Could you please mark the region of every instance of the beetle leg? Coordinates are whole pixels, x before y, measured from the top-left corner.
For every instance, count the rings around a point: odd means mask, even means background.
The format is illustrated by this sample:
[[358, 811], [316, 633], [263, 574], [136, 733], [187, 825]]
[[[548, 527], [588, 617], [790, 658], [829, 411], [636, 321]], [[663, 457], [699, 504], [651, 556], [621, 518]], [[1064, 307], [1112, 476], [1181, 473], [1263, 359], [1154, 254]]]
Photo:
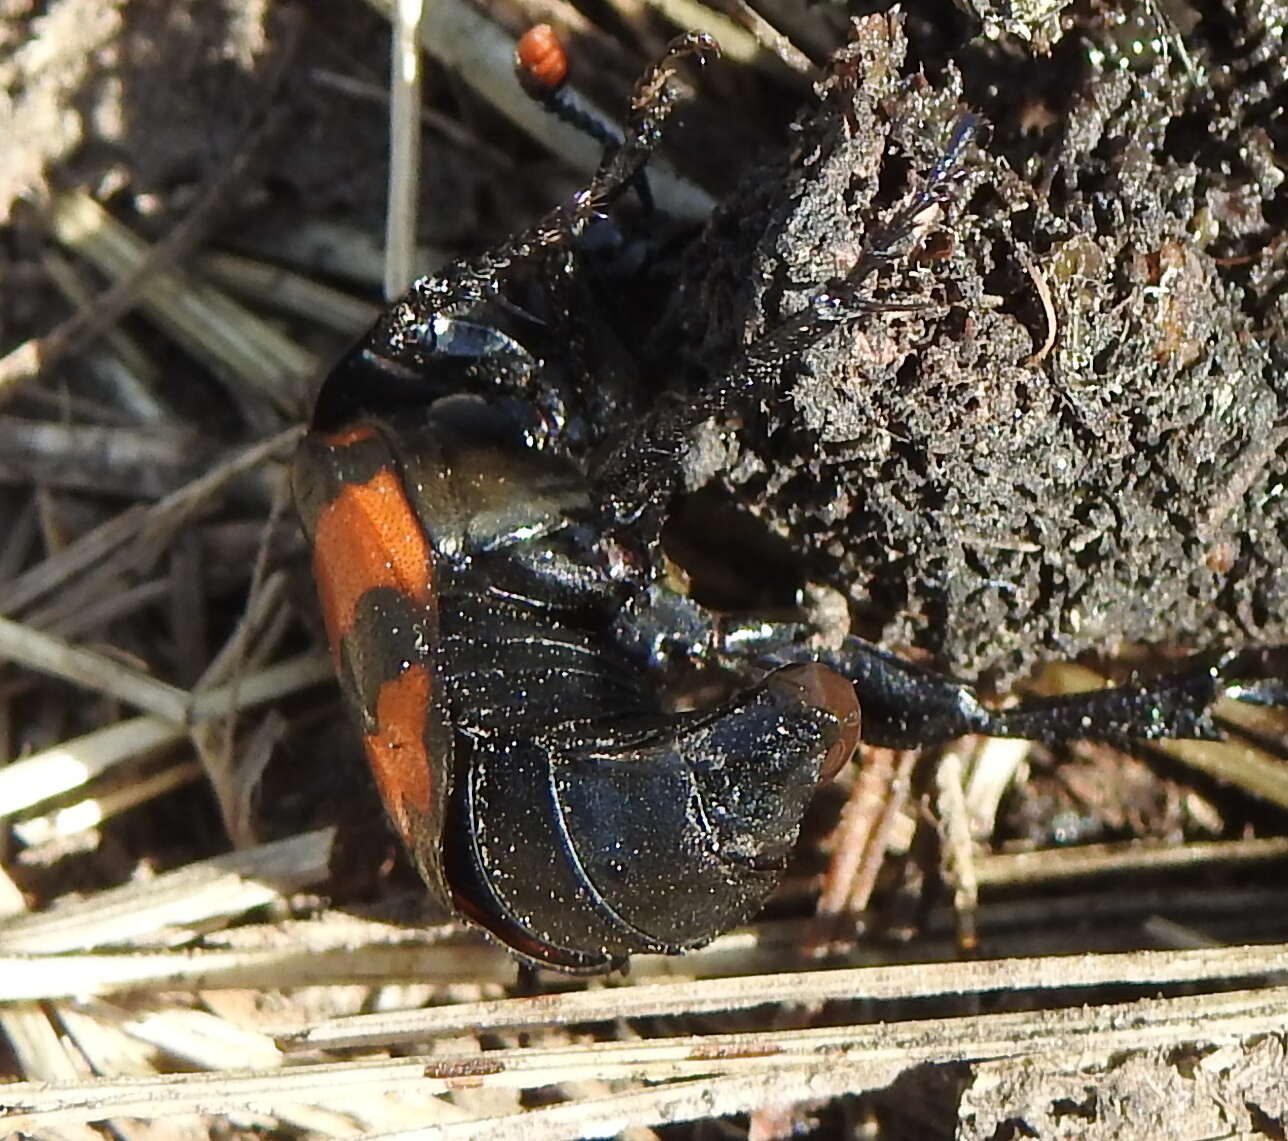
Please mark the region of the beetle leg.
[[818, 655], [820, 660], [845, 676], [854, 685], [863, 713], [863, 739], [870, 743], [894, 747], [910, 747], [944, 742], [968, 733], [1053, 741], [1084, 739], [1115, 742], [1167, 738], [1220, 739], [1221, 735], [1211, 716], [1212, 707], [1222, 696], [1255, 704], [1288, 705], [1288, 686], [1276, 676], [1245, 680], [1250, 675], [1265, 673], [1264, 664], [1245, 653], [1214, 660], [1210, 655], [1195, 656], [1166, 673], [1092, 691], [1048, 697], [1030, 697], [1002, 710], [986, 706], [971, 686], [911, 663], [859, 639], [849, 638], [840, 651]]
[[477, 301], [490, 293], [497, 278], [504, 276], [515, 262], [530, 261], [555, 247], [571, 245], [633, 182], [661, 141], [664, 125], [683, 94], [674, 81], [678, 60], [690, 55], [702, 62], [719, 54], [715, 41], [703, 33], [690, 33], [674, 38], [664, 56], [644, 73], [635, 87], [622, 140], [607, 151], [589, 185], [549, 213], [529, 229], [486, 253], [453, 264], [445, 273], [417, 281], [400, 304], [420, 304], [436, 311], [447, 295], [455, 303]]
[[[664, 125], [682, 96], [674, 79], [677, 61], [689, 55], [703, 60], [719, 52], [711, 37], [692, 32], [674, 39], [662, 59], [645, 73], [636, 86], [622, 140], [607, 152], [589, 184], [528, 229], [493, 249], [452, 263], [436, 273], [416, 279], [401, 298], [389, 306], [337, 369], [358, 392], [372, 385], [401, 399], [401, 392], [425, 400], [425, 376], [446, 369], [457, 389], [470, 387], [463, 369], [485, 355], [492, 375], [518, 392], [533, 361], [522, 347], [482, 338], [477, 329], [479, 307], [492, 302], [513, 316], [516, 307], [505, 298], [505, 286], [558, 252], [572, 248], [591, 224], [598, 220], [635, 180], [662, 139]], [[323, 402], [322, 423], [351, 414], [352, 408], [339, 406], [328, 396]], [[478, 352], [471, 358], [463, 354], [478, 341]]]
[[979, 119], [969, 114], [958, 119], [947, 147], [919, 190], [868, 238], [851, 272], [814, 295], [803, 308], [747, 346], [731, 368], [696, 397], [666, 396], [644, 425], [635, 427], [601, 462], [595, 474], [598, 498], [609, 515], [623, 525], [655, 517], [683, 483], [692, 432], [704, 422], [729, 420], [753, 401], [776, 390], [783, 367], [838, 327], [877, 312], [920, 311], [928, 307], [924, 301], [898, 301], [876, 297], [864, 287], [881, 266], [903, 254], [937, 218], [949, 196], [951, 182], [964, 151], [979, 129]]
[[1199, 654], [1165, 673], [1091, 691], [1047, 697], [1029, 697], [999, 710], [984, 704], [973, 686], [909, 661], [861, 639], [849, 636], [839, 650], [816, 652], [805, 643], [811, 628], [801, 621], [715, 616], [683, 597], [654, 586], [644, 617], [656, 610], [659, 622], [635, 624], [636, 636], [655, 627], [668, 633], [668, 643], [659, 637], [651, 655], [655, 664], [669, 656], [705, 657], [729, 668], [752, 659], [764, 667], [815, 660], [829, 667], [853, 684], [863, 716], [863, 741], [896, 749], [943, 743], [967, 734], [1055, 741], [1083, 739], [1117, 742], [1166, 738], [1220, 739], [1222, 734], [1211, 718], [1211, 707], [1223, 697], [1251, 704], [1288, 707], [1288, 680], [1257, 650], [1217, 657]]

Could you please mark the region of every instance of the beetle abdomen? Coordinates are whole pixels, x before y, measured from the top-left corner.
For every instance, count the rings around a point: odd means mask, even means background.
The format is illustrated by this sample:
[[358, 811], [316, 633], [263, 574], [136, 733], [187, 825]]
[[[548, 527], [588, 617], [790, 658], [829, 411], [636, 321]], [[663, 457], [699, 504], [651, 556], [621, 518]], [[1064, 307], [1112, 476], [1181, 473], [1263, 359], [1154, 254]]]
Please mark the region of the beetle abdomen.
[[751, 918], [779, 879], [829, 749], [845, 732], [839, 712], [811, 702], [789, 675], [823, 668], [805, 665], [781, 671], [713, 713], [645, 717], [604, 714], [585, 721], [554, 724], [528, 738], [474, 742], [452, 807], [453, 843], [447, 858], [449, 881], [472, 892], [473, 917], [515, 946], [514, 931], [523, 932], [530, 942], [519, 950], [535, 960], [600, 970], [636, 951], [676, 952], [707, 943], [715, 932]]

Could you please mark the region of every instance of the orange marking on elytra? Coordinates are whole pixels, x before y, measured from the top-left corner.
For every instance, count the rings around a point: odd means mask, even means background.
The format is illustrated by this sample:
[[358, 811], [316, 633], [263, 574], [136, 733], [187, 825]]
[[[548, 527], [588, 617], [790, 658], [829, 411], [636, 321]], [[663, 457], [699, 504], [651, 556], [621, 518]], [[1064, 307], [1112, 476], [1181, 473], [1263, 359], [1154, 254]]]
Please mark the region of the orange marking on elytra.
[[363, 742], [368, 761], [387, 811], [404, 837], [411, 839], [411, 823], [406, 810], [408, 803], [423, 815], [431, 811], [431, 769], [425, 734], [432, 696], [429, 669], [422, 664], [404, 670], [398, 678], [382, 685], [378, 693], [376, 707], [377, 732], [364, 736]]
[[352, 625], [356, 604], [365, 592], [380, 587], [393, 588], [427, 609], [433, 602], [433, 574], [432, 551], [395, 472], [382, 468], [365, 484], [343, 484], [336, 496], [319, 511], [313, 538], [313, 568], [323, 615], [334, 659], [339, 660], [340, 644]]

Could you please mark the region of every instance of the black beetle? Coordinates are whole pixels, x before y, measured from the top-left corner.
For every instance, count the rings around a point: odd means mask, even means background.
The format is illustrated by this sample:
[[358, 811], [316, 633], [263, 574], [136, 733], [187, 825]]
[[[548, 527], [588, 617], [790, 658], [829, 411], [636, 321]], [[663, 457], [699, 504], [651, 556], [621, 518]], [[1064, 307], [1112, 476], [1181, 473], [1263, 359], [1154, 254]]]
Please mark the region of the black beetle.
[[[877, 312], [922, 309], [920, 300], [879, 299], [869, 288], [883, 267], [916, 245], [944, 214], [957, 165], [976, 132], [976, 119], [964, 115], [934, 170], [865, 245], [850, 272], [751, 345], [693, 399], [666, 400], [647, 410], [569, 345], [585, 345], [570, 298], [584, 298], [579, 240], [639, 175], [678, 96], [671, 77], [678, 57], [715, 51], [706, 36], [687, 35], [639, 81], [621, 144], [612, 146], [591, 184], [532, 228], [495, 249], [417, 281], [327, 377], [293, 474], [297, 503], [313, 546], [315, 575], [336, 669], [388, 812], [429, 888], [528, 962], [584, 973], [610, 970], [638, 951], [681, 952], [752, 916], [779, 878], [813, 789], [849, 758], [860, 732], [867, 742], [914, 746], [971, 732], [1052, 739], [1216, 735], [1207, 710], [1217, 696], [1283, 701], [1277, 683], [1231, 684], [1243, 662], [1193, 662], [1159, 680], [990, 710], [968, 686], [915, 666], [854, 637], [832, 652], [812, 648], [805, 623], [725, 623], [667, 585], [659, 537], [699, 425], [730, 418], [773, 383], [778, 367], [838, 327]], [[712, 709], [675, 713], [660, 698], [663, 679], [690, 662], [719, 665], [736, 679], [733, 697]]]

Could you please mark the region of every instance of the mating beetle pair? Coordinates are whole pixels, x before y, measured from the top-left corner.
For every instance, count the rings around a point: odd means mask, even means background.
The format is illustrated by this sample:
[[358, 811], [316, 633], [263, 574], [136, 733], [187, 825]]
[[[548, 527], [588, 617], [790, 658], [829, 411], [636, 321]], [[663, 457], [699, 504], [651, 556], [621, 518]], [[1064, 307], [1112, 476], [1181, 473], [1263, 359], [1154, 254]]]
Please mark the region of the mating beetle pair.
[[[1233, 684], [1237, 662], [1194, 663], [1156, 681], [990, 710], [968, 686], [912, 665], [854, 637], [826, 653], [812, 647], [805, 624], [723, 622], [668, 585], [659, 535], [673, 497], [691, 477], [691, 441], [701, 424], [727, 421], [771, 393], [780, 367], [835, 329], [872, 314], [918, 306], [879, 298], [871, 288], [882, 266], [915, 246], [946, 210], [957, 165], [977, 131], [973, 116], [962, 117], [938, 165], [864, 247], [850, 272], [813, 296], [800, 312], [753, 342], [694, 399], [664, 399], [651, 408], [598, 365], [595, 345], [573, 312], [587, 292], [581, 246], [588, 230], [641, 175], [678, 97], [672, 74], [679, 57], [714, 53], [710, 39], [689, 34], [638, 82], [623, 140], [610, 148], [591, 184], [532, 228], [493, 250], [415, 282], [325, 380], [293, 474], [333, 659], [387, 812], [431, 891], [526, 960], [571, 971], [598, 972], [621, 966], [632, 952], [689, 950], [754, 914], [779, 879], [813, 789], [847, 761], [858, 741], [911, 747], [973, 733], [1053, 739], [1216, 735], [1207, 710], [1222, 693], [1252, 701], [1283, 701], [1275, 683]], [[691, 664], [718, 666], [734, 680], [734, 696], [711, 710], [673, 712], [662, 699], [663, 682]]]

